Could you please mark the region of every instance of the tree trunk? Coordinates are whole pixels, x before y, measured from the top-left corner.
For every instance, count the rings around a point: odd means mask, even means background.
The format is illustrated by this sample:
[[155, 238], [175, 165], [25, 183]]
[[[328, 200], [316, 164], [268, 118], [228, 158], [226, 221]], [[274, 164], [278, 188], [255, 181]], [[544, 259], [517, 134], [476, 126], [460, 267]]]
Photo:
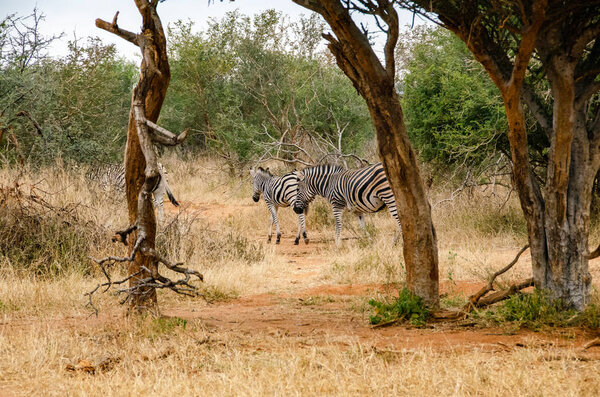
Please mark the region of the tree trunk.
[[[132, 95], [132, 104], [129, 117], [127, 140], [125, 152], [125, 176], [129, 223], [134, 227], [134, 238], [129, 240], [130, 256], [134, 251], [134, 247], [142, 235], [141, 244], [129, 266], [129, 275], [138, 274], [130, 279], [130, 287], [135, 287], [141, 280], [158, 274], [158, 262], [155, 256], [151, 254], [155, 250], [156, 222], [152, 202], [151, 192], [158, 182], [160, 177], [157, 171], [154, 150], [151, 142], [145, 137], [144, 148], [140, 140], [140, 134], [147, 138], [147, 128], [145, 119], [156, 123], [164, 100], [170, 79], [170, 72], [166, 48], [166, 41], [161, 22], [156, 9], [158, 2], [150, 2], [146, 0], [134, 0], [143, 20], [141, 35], [122, 30], [117, 24], [118, 11], [111, 24], [99, 19], [95, 20], [98, 27], [111, 32], [140, 47], [142, 54], [142, 61], [140, 67], [140, 76]], [[155, 311], [157, 307], [156, 291], [152, 286], [133, 289], [130, 299], [130, 309], [138, 312]], [[144, 184], [149, 188], [142, 191]], [[147, 159], [151, 164], [147, 165]]]
[[402, 109], [395, 88], [395, 69], [394, 50], [398, 37], [398, 18], [393, 2], [374, 5], [377, 9], [377, 13], [388, 25], [385, 49], [385, 67], [381, 62], [373, 50], [366, 36], [353, 21], [347, 8], [337, 0], [293, 0], [297, 3], [322, 15], [337, 37], [324, 35], [339, 67], [350, 79], [360, 95], [366, 100], [377, 135], [379, 154], [392, 190], [394, 194], [402, 226], [404, 246], [403, 252], [407, 275], [407, 286], [409, 290], [422, 298], [427, 305], [435, 308], [439, 303], [438, 254], [436, 236], [432, 221], [430, 208], [414, 151], [408, 139], [402, 113]]
[[513, 163], [513, 180], [518, 192], [527, 226], [531, 251], [533, 275], [536, 288], [548, 290], [554, 299], [561, 299], [570, 306], [582, 310], [589, 301], [591, 278], [588, 269], [588, 244], [591, 192], [598, 167], [597, 150], [593, 149], [587, 131], [584, 110], [576, 111], [574, 107], [575, 98], [573, 72], [575, 65], [557, 57], [549, 62], [548, 75], [554, 100], [553, 121], [550, 133], [550, 148], [544, 198], [533, 179], [526, 151], [520, 149], [527, 147], [523, 110], [517, 94], [509, 90], [503, 92], [504, 102], [510, 129], [509, 134]]
[[547, 67], [548, 78], [554, 99], [553, 124], [548, 165], [545, 204], [545, 224], [548, 251], [547, 255], [548, 263], [536, 277], [536, 286], [549, 290], [554, 298], [559, 298], [576, 308], [583, 309], [589, 300], [591, 277], [588, 271], [588, 247], [589, 223], [592, 187], [597, 168], [594, 164], [595, 150], [591, 150], [585, 120], [585, 112], [575, 110], [575, 86], [574, 72], [576, 63], [564, 54], [550, 57]]
[[401, 221], [403, 234], [403, 254], [407, 271], [406, 282], [409, 290], [422, 298], [429, 306], [437, 306], [439, 297], [438, 256], [436, 235], [431, 216], [431, 210], [422, 180], [414, 150], [410, 144], [403, 119], [402, 109], [396, 94], [392, 88], [385, 94], [372, 91], [365, 97], [377, 134], [378, 151], [395, 197]]
[[[146, 160], [139, 141], [134, 108], [136, 99], [144, 103], [144, 110], [146, 119], [155, 123], [157, 122], [170, 80], [170, 71], [166, 49], [166, 41], [161, 22], [155, 8], [151, 6], [140, 8], [143, 19], [142, 31], [147, 40], [143, 50], [144, 54], [140, 67], [140, 77], [134, 92], [128, 126], [128, 136], [125, 154], [125, 166], [126, 190], [129, 220], [132, 225], [138, 217], [139, 200], [152, 200], [140, 196], [140, 192], [145, 181]], [[134, 295], [130, 303], [130, 308], [136, 311], [156, 310], [157, 298], [155, 288], [146, 287]], [[140, 252], [129, 266], [129, 275], [141, 271], [143, 266], [152, 271], [158, 267], [156, 259]], [[139, 215], [148, 220], [148, 224], [146, 242], [148, 247], [155, 249], [156, 221], [153, 206], [145, 206], [146, 213]], [[143, 270], [140, 276], [130, 279], [130, 286], [133, 286], [140, 280], [150, 275]], [[129, 248], [133, 248], [133, 239]]]

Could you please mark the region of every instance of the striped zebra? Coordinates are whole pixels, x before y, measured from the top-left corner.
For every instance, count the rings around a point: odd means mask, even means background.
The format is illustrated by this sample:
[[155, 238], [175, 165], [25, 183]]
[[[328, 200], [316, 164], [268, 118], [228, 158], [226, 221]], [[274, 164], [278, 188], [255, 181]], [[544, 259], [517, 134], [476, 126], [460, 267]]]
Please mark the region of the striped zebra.
[[[269, 170], [261, 167], [256, 170], [250, 170], [253, 181], [253, 201], [258, 202], [262, 193], [265, 203], [266, 203], [271, 215], [267, 242], [271, 242], [272, 234], [272, 226], [275, 224], [277, 235], [276, 240], [276, 244], [280, 244], [281, 233], [278, 222], [277, 213], [279, 207], [288, 207], [293, 203], [293, 199], [297, 189], [298, 180], [294, 172], [288, 173], [280, 177], [272, 175]], [[308, 210], [308, 203], [298, 214], [299, 222], [297, 235], [294, 244], [298, 246], [301, 232], [305, 243], [309, 243], [305, 227], [305, 215]]]
[[[104, 190], [111, 190], [118, 193], [124, 194], [125, 190], [125, 168], [123, 164], [105, 164], [90, 169], [86, 175], [87, 179], [94, 181]], [[153, 197], [154, 205], [158, 210], [158, 222], [161, 223], [164, 218], [164, 195], [166, 194], [173, 205], [180, 206], [169, 187], [166, 168], [159, 162], [158, 167], [161, 177], [158, 185], [153, 192]]]
[[361, 228], [365, 228], [364, 213], [372, 213], [380, 211], [386, 206], [391, 214], [397, 221], [399, 229], [395, 237], [395, 243], [400, 235], [401, 226], [393, 193], [390, 187], [382, 165], [380, 163], [356, 170], [346, 170], [336, 165], [321, 165], [308, 168], [296, 173], [299, 181], [293, 208], [296, 213], [303, 213], [308, 203], [312, 201], [317, 194], [328, 200], [332, 207], [336, 228], [336, 245], [340, 244], [342, 212], [346, 207], [358, 215]]

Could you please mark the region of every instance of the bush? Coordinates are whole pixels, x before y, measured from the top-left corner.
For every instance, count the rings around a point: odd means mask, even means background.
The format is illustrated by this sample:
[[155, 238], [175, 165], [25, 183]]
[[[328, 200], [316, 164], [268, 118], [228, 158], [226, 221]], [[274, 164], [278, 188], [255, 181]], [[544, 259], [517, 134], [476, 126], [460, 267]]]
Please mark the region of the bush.
[[483, 318], [491, 320], [495, 323], [510, 323], [514, 324], [519, 328], [523, 327], [535, 330], [539, 330], [545, 327], [555, 327], [582, 326], [594, 329], [600, 328], [600, 306], [597, 295], [593, 302], [580, 312], [567, 306], [562, 300], [552, 300], [547, 291], [537, 289], [532, 293], [523, 293], [512, 296], [496, 309], [485, 312], [482, 317], [481, 314], [473, 313], [474, 318]]
[[415, 326], [423, 326], [429, 316], [429, 311], [425, 306], [421, 298], [411, 293], [408, 289], [405, 288], [399, 292], [399, 297], [392, 302], [382, 302], [371, 299], [368, 304], [375, 308], [376, 315], [369, 316], [371, 324], [378, 325], [396, 323], [408, 321]]
[[532, 294], [520, 294], [512, 296], [502, 305], [498, 308], [497, 315], [504, 321], [516, 323], [521, 326], [533, 329], [538, 329], [544, 326], [566, 326], [570, 318], [577, 314], [575, 311], [570, 309], [560, 300], [551, 300], [547, 292], [536, 289]]
[[82, 221], [74, 215], [56, 208], [43, 209], [38, 206], [29, 206], [23, 207], [23, 202], [3, 195], [4, 202], [0, 209], [0, 263], [8, 264], [15, 269], [43, 277], [51, 277], [61, 275], [72, 271], [87, 274], [92, 273], [92, 264], [89, 258], [92, 247], [100, 245], [105, 241], [105, 235], [101, 229], [91, 223]]
[[246, 264], [252, 264], [263, 260], [265, 255], [262, 245], [255, 243], [238, 233], [232, 230], [226, 232], [214, 231], [196, 223], [197, 217], [181, 214], [167, 224], [157, 236], [157, 249], [162, 252], [167, 252], [168, 256], [187, 263], [193, 262], [195, 258], [204, 265], [210, 265], [224, 261], [240, 261]]

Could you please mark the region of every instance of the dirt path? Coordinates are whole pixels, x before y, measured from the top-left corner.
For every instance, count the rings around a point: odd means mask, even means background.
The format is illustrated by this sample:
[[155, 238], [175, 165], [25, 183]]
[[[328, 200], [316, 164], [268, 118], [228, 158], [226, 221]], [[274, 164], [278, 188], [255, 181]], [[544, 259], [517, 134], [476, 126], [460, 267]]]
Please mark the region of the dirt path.
[[[559, 330], [551, 334], [520, 330], [515, 332], [499, 329], [475, 329], [472, 323], [460, 326], [439, 324], [423, 329], [400, 327], [373, 329], [368, 323], [368, 313], [359, 307], [375, 292], [386, 292], [385, 286], [373, 284], [335, 285], [324, 283], [321, 276], [329, 262], [327, 256], [330, 252], [325, 248], [331, 241], [324, 234], [311, 233], [310, 245], [293, 246], [293, 236], [287, 235], [275, 249], [277, 255], [290, 264], [286, 273], [278, 275], [280, 280], [288, 284], [287, 293], [272, 293], [244, 296], [232, 301], [213, 304], [203, 308], [163, 308], [163, 314], [171, 316], [199, 320], [208, 327], [223, 331], [295, 337], [302, 343], [320, 344], [361, 342], [375, 348], [392, 350], [430, 347], [439, 350], [468, 350], [505, 351], [527, 347], [540, 348], [578, 349], [593, 336], [579, 329]], [[251, 205], [231, 206], [196, 204], [194, 208], [198, 209], [205, 218], [218, 222], [226, 210], [228, 214], [249, 210]], [[451, 284], [442, 282], [441, 293], [447, 292], [451, 288], [454, 293], [472, 294], [483, 285], [479, 282], [460, 281]], [[600, 359], [600, 348], [587, 350], [586, 354]]]

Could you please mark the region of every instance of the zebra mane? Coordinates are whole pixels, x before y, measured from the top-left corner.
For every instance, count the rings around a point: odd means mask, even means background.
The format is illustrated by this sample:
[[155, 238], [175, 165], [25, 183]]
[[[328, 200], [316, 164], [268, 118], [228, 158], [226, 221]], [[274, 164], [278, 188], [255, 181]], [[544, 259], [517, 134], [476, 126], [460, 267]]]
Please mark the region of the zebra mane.
[[310, 172], [318, 172], [319, 170], [324, 171], [331, 173], [335, 173], [344, 171], [344, 168], [338, 165], [332, 164], [319, 164], [321, 165], [311, 166], [313, 167], [308, 167], [302, 170], [303, 173]]
[[270, 172], [269, 168], [263, 169], [263, 168], [259, 166], [257, 170], [257, 172], [264, 174], [270, 177], [271, 177], [275, 176]]

